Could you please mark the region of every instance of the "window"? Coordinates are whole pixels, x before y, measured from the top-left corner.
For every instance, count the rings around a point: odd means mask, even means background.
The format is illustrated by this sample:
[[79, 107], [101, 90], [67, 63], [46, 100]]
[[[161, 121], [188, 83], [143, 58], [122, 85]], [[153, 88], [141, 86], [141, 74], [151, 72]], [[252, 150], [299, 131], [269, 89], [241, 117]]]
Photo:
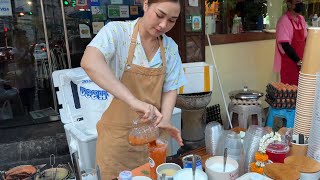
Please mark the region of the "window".
[[[265, 29], [275, 29], [277, 21], [286, 10], [286, 0], [206, 0], [206, 20], [207, 30], [209, 34], [236, 34], [244, 32], [261, 32]], [[303, 14], [309, 26], [312, 26], [312, 19], [320, 15], [320, 0], [305, 0], [305, 10]]]

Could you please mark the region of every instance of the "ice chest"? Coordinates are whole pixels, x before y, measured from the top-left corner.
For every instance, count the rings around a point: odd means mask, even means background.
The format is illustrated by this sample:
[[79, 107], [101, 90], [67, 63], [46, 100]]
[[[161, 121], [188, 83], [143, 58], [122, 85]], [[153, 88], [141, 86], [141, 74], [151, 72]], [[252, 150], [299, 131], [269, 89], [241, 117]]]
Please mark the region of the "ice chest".
[[[82, 68], [76, 68], [72, 69], [69, 69], [54, 71], [52, 76], [54, 85], [58, 89], [56, 93], [57, 95], [58, 102], [61, 107], [59, 110], [62, 122], [64, 126], [70, 153], [70, 156], [73, 152], [77, 151], [79, 155], [79, 159], [80, 169], [82, 170], [91, 168], [95, 168], [96, 143], [97, 137], [96, 124], [100, 119], [101, 116], [104, 111], [91, 113], [81, 108], [79, 102], [79, 93], [76, 93], [77, 89], [73, 83], [72, 83], [74, 79], [78, 79], [80, 77], [87, 76]], [[172, 123], [175, 127], [181, 131], [181, 110], [177, 108], [174, 108], [172, 119]], [[176, 141], [171, 138], [168, 143], [169, 145], [169, 150], [168, 155], [174, 155], [180, 147], [176, 142]], [[103, 103], [108, 103], [106, 102], [100, 102]]]
[[187, 82], [185, 85], [179, 88], [179, 94], [188, 94], [192, 93], [209, 92], [213, 90], [213, 66], [204, 62], [197, 62], [193, 63], [184, 63], [182, 64], [185, 74]]

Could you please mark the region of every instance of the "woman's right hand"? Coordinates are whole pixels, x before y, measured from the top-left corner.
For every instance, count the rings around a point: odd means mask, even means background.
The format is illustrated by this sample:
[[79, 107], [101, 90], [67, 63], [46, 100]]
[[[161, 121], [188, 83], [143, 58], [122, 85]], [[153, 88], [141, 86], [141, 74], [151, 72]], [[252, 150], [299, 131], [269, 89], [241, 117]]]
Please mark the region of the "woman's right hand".
[[155, 125], [158, 125], [161, 121], [163, 116], [162, 115], [158, 109], [154, 106], [145, 102], [141, 101], [137, 99], [130, 105], [132, 109], [138, 113], [138, 114], [142, 116], [142, 119], [149, 120], [149, 121], [154, 120], [155, 120]]

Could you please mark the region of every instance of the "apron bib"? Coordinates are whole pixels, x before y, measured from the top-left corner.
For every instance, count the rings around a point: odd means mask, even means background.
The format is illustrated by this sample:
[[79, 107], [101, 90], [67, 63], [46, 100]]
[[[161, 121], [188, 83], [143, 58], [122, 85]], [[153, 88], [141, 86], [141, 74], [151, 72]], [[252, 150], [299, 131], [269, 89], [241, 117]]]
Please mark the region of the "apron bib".
[[[298, 65], [285, 54], [281, 54], [281, 68], [280, 72], [281, 78], [281, 82], [287, 84], [285, 83], [292, 85], [298, 85], [298, 81], [299, 73], [300, 70]], [[289, 17], [291, 21], [293, 28], [294, 32], [293, 33], [293, 38], [291, 44], [292, 48], [293, 48], [300, 59], [302, 60], [305, 46], [306, 41], [305, 43], [304, 29], [302, 27], [300, 30], [295, 28], [294, 24], [293, 19]], [[302, 23], [302, 19], [298, 16], [299, 20], [300, 26], [303, 27], [301, 23]]]
[[[124, 170], [131, 170], [148, 162], [148, 154], [146, 145], [140, 146], [131, 146], [128, 142], [128, 135], [133, 125], [132, 120], [139, 118], [138, 114], [134, 111], [124, 102], [116, 98], [114, 98], [109, 107], [102, 116], [100, 121], [97, 124], [97, 129], [98, 135], [96, 147], [96, 161], [101, 171], [102, 180], [109, 180], [118, 177], [119, 173]], [[131, 41], [127, 60], [127, 64], [122, 77], [120, 81], [127, 87], [134, 96], [140, 100], [153, 105], [160, 110], [162, 91], [166, 67], [165, 53], [161, 38], [158, 39], [160, 45], [162, 64], [162, 68], [148, 68], [132, 64], [133, 57], [136, 44], [136, 40], [139, 29], [139, 20], [134, 28]]]

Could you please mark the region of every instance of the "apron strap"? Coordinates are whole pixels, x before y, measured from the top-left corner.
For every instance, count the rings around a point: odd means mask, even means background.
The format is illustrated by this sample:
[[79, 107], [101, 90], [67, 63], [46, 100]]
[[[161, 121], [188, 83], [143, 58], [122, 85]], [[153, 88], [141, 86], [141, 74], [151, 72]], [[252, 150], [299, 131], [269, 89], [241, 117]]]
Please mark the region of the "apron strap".
[[[129, 50], [127, 61], [127, 65], [131, 66], [132, 64], [134, 53], [136, 45], [137, 39], [137, 35], [139, 31], [139, 20], [138, 20], [134, 28], [133, 33], [131, 39]], [[159, 38], [157, 38], [160, 45], [161, 56], [162, 62], [162, 67], [166, 67], [165, 52], [162, 41], [161, 37]]]
[[166, 63], [165, 52], [163, 45], [162, 39], [160, 36], [158, 39], [160, 46], [161, 55], [162, 63], [162, 67], [166, 67]]
[[139, 32], [139, 20], [138, 20], [134, 28], [133, 33], [131, 39], [129, 50], [127, 61], [127, 65], [131, 66], [132, 64], [133, 57], [136, 45], [138, 30]]

